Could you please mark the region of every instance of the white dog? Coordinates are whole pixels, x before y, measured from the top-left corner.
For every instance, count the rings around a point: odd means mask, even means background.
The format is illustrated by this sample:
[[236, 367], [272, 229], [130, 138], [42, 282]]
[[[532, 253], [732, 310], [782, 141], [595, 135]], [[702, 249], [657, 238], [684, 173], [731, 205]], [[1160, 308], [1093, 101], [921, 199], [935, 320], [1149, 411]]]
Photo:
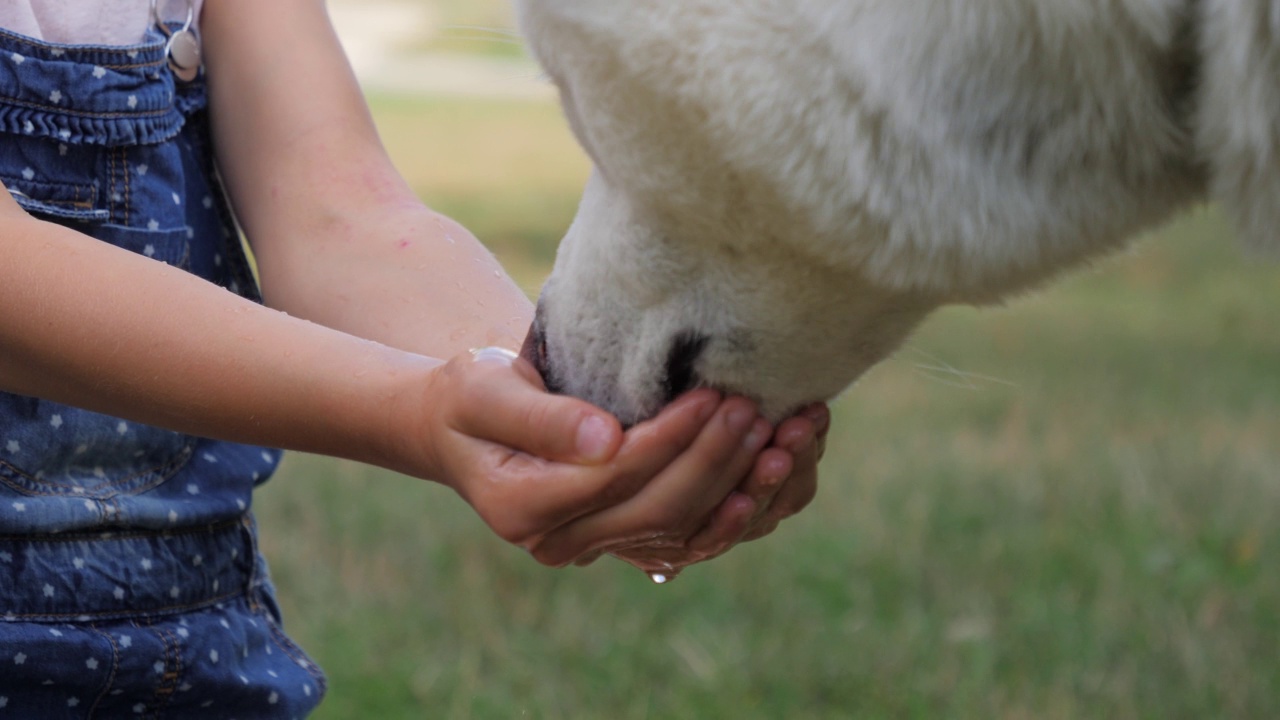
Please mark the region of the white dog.
[[1222, 203], [1248, 243], [1280, 248], [1280, 0], [517, 0], [520, 21], [531, 48], [559, 89], [566, 115], [596, 168], [546, 287], [526, 349], [552, 387], [607, 407], [627, 423], [645, 419], [682, 391], [701, 384], [753, 396], [772, 420], [806, 403], [831, 398], [896, 348], [924, 317], [943, 303], [987, 304], [1036, 285], [1063, 269], [1120, 247], [1128, 237], [1207, 195]]

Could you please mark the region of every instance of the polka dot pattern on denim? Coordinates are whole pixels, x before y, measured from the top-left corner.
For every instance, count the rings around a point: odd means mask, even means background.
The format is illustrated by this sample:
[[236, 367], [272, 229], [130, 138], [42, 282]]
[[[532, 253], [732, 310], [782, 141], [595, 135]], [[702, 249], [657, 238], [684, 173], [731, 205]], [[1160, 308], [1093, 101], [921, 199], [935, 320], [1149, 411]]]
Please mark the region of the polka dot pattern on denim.
[[[305, 716], [321, 700], [325, 682], [318, 668], [282, 633], [265, 564], [258, 555], [250, 507], [253, 486], [272, 475], [281, 457], [279, 451], [202, 439], [43, 400], [0, 393], [0, 718], [79, 717], [235, 718]], [[257, 301], [255, 283], [214, 174], [202, 79], [179, 87], [165, 66], [163, 38], [156, 32], [141, 46], [121, 49], [55, 46], [0, 32], [0, 179], [25, 211], [157, 262], [164, 262]]]

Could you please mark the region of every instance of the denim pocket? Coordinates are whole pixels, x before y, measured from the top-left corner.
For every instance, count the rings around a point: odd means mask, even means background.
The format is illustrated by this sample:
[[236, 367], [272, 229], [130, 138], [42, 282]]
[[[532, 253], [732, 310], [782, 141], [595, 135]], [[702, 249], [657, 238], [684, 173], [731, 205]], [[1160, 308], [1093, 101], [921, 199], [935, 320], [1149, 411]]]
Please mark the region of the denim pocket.
[[[26, 495], [71, 496], [99, 499], [143, 492], [160, 484], [180, 470], [192, 458], [197, 438], [49, 401], [0, 392], [0, 484]], [[114, 246], [185, 269], [190, 261], [188, 230], [148, 230], [95, 222], [106, 213], [92, 209], [92, 186], [21, 180], [4, 177], [5, 184], [28, 212], [89, 234]]]
[[103, 224], [92, 228], [92, 233], [95, 237], [118, 247], [185, 270], [190, 270], [190, 243], [192, 231], [186, 228], [174, 230], [147, 230], [111, 224]]
[[0, 392], [0, 484], [25, 495], [42, 496], [69, 496], [102, 499], [143, 492], [165, 482], [190, 461], [198, 441], [190, 436], [39, 399]]
[[44, 181], [0, 175], [0, 179], [22, 208], [33, 215], [72, 221], [105, 221], [108, 217], [108, 210], [96, 208], [97, 188], [92, 185], [83, 185]]

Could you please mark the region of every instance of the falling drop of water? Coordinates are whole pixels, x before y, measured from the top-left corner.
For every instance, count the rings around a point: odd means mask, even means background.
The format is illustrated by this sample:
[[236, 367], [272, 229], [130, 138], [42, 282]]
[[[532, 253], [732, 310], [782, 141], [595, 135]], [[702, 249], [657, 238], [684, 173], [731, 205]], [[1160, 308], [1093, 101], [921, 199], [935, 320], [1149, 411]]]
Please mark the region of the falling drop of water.
[[667, 583], [669, 579], [667, 575], [660, 573], [653, 572], [649, 573], [649, 577], [654, 583], [659, 585]]

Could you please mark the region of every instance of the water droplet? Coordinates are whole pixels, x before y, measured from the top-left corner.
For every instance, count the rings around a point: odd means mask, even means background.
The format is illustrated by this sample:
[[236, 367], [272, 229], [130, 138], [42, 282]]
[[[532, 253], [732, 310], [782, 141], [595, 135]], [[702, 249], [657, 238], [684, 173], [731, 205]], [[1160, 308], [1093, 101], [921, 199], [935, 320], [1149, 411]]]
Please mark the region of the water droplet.
[[669, 579], [667, 575], [660, 573], [653, 572], [649, 573], [649, 577], [654, 583], [659, 585], [667, 583]]

